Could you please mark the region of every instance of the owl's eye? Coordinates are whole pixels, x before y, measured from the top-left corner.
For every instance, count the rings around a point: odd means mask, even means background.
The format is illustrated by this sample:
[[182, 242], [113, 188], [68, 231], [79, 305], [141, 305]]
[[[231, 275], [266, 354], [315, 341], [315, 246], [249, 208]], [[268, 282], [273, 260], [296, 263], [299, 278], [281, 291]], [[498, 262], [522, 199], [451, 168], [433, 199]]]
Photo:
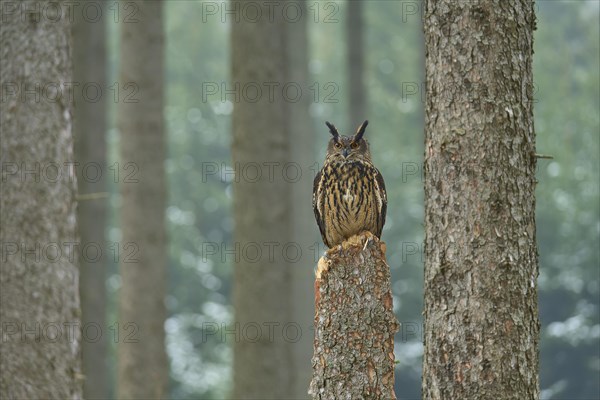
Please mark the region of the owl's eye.
[[334, 146], [336, 149], [340, 149], [342, 147], [341, 143], [337, 142], [336, 142]]
[[354, 142], [351, 143], [351, 148], [353, 149], [357, 149], [359, 147], [358, 143]]

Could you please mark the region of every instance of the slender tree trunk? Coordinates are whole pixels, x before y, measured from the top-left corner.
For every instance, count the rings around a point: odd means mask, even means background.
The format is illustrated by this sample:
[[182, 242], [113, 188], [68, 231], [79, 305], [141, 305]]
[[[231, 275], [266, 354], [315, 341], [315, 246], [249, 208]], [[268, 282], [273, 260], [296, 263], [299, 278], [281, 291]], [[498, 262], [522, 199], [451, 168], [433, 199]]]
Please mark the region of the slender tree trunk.
[[313, 336], [312, 331], [312, 323], [314, 316], [314, 304], [310, 295], [313, 291], [315, 254], [317, 237], [311, 200], [314, 175], [311, 170], [315, 162], [315, 134], [309, 113], [310, 95], [308, 65], [308, 56], [307, 9], [305, 0], [301, 0], [295, 3], [302, 8], [302, 18], [294, 23], [288, 23], [290, 40], [287, 47], [288, 53], [289, 77], [288, 81], [298, 83], [302, 89], [302, 95], [296, 103], [290, 103], [290, 115], [288, 120], [291, 149], [287, 179], [292, 185], [292, 240], [300, 249], [297, 259], [290, 250], [290, 256], [294, 256], [292, 264], [292, 319], [297, 332], [297, 340], [295, 331], [290, 328], [290, 342], [293, 338], [293, 386], [290, 395], [295, 399], [308, 398], [308, 389], [312, 372], [311, 363]]
[[539, 327], [537, 299], [538, 268], [535, 221], [535, 138], [532, 113], [532, 48], [535, 19], [532, 1], [518, 0], [507, 2], [496, 0], [478, 1], [430, 0], [426, 2], [425, 23], [427, 98], [426, 104], [425, 179], [426, 256], [425, 269], [425, 345], [422, 388], [424, 399], [539, 399], [538, 364]]
[[[290, 102], [283, 97], [283, 86], [288, 82], [288, 67], [286, 47], [289, 41], [288, 24], [283, 19], [281, 13], [271, 13], [275, 19], [270, 23], [266, 18], [269, 14], [268, 4], [260, 4], [263, 20], [257, 23], [244, 18], [232, 23], [232, 87], [257, 85], [264, 89], [255, 101], [240, 95], [234, 106], [232, 156], [237, 173], [234, 183], [234, 212], [235, 228], [234, 243], [240, 254], [235, 265], [233, 302], [235, 309], [235, 321], [240, 333], [234, 344], [234, 378], [233, 399], [281, 399], [293, 397], [292, 389], [294, 384], [293, 342], [282, 332], [294, 332], [289, 327], [293, 320], [292, 289], [292, 256], [287, 257], [287, 249], [293, 246], [291, 185], [283, 173], [283, 167], [290, 159]], [[234, 1], [230, 6], [239, 10], [243, 2]], [[276, 85], [272, 91], [265, 89], [267, 84]], [[252, 253], [240, 250], [255, 248]], [[242, 171], [259, 171], [251, 174]]]
[[394, 386], [394, 336], [399, 326], [393, 311], [390, 271], [385, 259], [385, 244], [370, 234], [366, 245], [367, 236], [353, 236], [342, 244], [342, 250], [332, 249], [319, 261], [315, 286], [315, 304], [317, 312], [314, 319], [315, 331], [313, 366], [313, 377], [310, 388], [313, 400], [360, 399], [395, 399]]
[[[83, 394], [85, 399], [104, 399], [109, 397], [107, 370], [107, 351], [106, 298], [106, 254], [109, 250], [106, 246], [105, 235], [107, 208], [105, 196], [107, 171], [106, 167], [106, 98], [107, 94], [106, 75], [106, 29], [103, 17], [98, 21], [90, 22], [85, 20], [82, 13], [75, 13], [75, 22], [73, 26], [73, 75], [80, 88], [87, 87], [99, 87], [102, 92], [79, 90], [75, 92], [74, 126], [75, 154], [78, 164], [78, 188], [80, 201], [78, 207], [78, 224], [81, 241], [80, 266], [80, 290], [82, 314], [82, 323], [88, 335], [84, 335], [82, 345], [82, 370], [85, 377]], [[106, 11], [102, 3], [96, 5]]]
[[[76, 180], [73, 162], [71, 99], [66, 83], [72, 82], [70, 51], [70, 24], [68, 19], [50, 20], [41, 11], [49, 1], [25, 1], [12, 8], [6, 3], [2, 4], [0, 75], [2, 84], [0, 154], [2, 174], [0, 202], [2, 260], [0, 264], [0, 319], [2, 343], [0, 353], [0, 397], [4, 399], [81, 399], [80, 346], [80, 317], [78, 285], [76, 221]], [[21, 10], [33, 10], [24, 15]]]
[[120, 99], [118, 114], [118, 124], [121, 134], [121, 145], [120, 184], [122, 196], [121, 222], [123, 231], [120, 262], [122, 285], [120, 291], [120, 325], [118, 371], [118, 397], [123, 399], [136, 398], [165, 398], [168, 378], [168, 367], [164, 341], [165, 337], [164, 326], [166, 311], [164, 302], [166, 286], [167, 243], [165, 221], [166, 192], [167, 188], [164, 165], [166, 154], [165, 133], [163, 113], [164, 93], [164, 69], [163, 65], [164, 43], [162, 12], [163, 1], [135, 1], [137, 22], [124, 22], [121, 26], [121, 60], [120, 85], [126, 87], [132, 83], [137, 90], [130, 99]]
[[363, 0], [347, 0], [347, 16], [346, 20], [347, 52], [348, 83], [350, 107], [350, 126], [348, 130], [350, 132], [367, 118], [367, 94], [364, 75], [365, 67], [364, 45]]

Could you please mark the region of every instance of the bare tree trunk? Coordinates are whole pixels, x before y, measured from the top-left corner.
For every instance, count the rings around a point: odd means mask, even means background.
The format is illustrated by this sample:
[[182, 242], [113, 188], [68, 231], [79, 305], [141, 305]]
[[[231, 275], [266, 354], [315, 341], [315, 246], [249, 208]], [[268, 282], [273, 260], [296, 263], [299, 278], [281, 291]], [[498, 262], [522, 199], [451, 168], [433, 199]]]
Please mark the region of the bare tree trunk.
[[121, 62], [120, 85], [134, 84], [138, 91], [133, 98], [121, 100], [118, 113], [118, 124], [121, 134], [121, 146], [120, 183], [122, 198], [121, 220], [123, 232], [120, 257], [122, 284], [120, 291], [120, 327], [118, 365], [118, 397], [123, 399], [138, 398], [165, 398], [168, 379], [168, 367], [166, 354], [164, 325], [166, 314], [164, 301], [166, 289], [167, 240], [165, 222], [166, 192], [167, 188], [164, 165], [166, 154], [165, 133], [163, 113], [164, 93], [164, 41], [162, 11], [163, 1], [135, 1], [137, 22], [124, 22], [121, 26]]
[[427, 97], [426, 105], [425, 180], [426, 255], [425, 270], [425, 346], [422, 390], [424, 399], [539, 399], [538, 364], [539, 327], [537, 299], [538, 266], [535, 219], [535, 140], [532, 111], [532, 49], [535, 18], [532, 0], [466, 2], [450, 0], [430, 0], [426, 2], [425, 23]]
[[363, 0], [347, 0], [347, 13], [346, 24], [347, 46], [348, 87], [350, 94], [349, 100], [350, 102], [350, 126], [348, 131], [352, 131], [366, 119], [367, 107], [367, 94], [365, 82], [365, 66], [364, 45]]
[[290, 339], [294, 338], [293, 343], [293, 385], [290, 395], [295, 399], [308, 398], [308, 388], [312, 372], [311, 363], [313, 336], [311, 328], [315, 310], [310, 294], [313, 290], [315, 244], [318, 239], [314, 221], [314, 214], [311, 205], [313, 176], [311, 169], [315, 162], [315, 134], [309, 113], [310, 97], [308, 65], [308, 44], [306, 0], [295, 2], [302, 10], [303, 17], [295, 23], [288, 23], [290, 40], [287, 49], [288, 53], [289, 77], [287, 81], [297, 83], [302, 89], [302, 94], [298, 101], [290, 105], [290, 112], [288, 121], [291, 149], [287, 179], [292, 185], [292, 240], [300, 250], [297, 258], [293, 257], [291, 276], [292, 286], [292, 320], [298, 330], [296, 336], [290, 327]]
[[[72, 82], [70, 51], [70, 24], [68, 18], [52, 21], [41, 12], [48, 1], [25, 1], [12, 8], [6, 3], [2, 3], [0, 74], [4, 99], [0, 102], [1, 114], [0, 158], [2, 163], [2, 184], [0, 203], [2, 259], [0, 265], [0, 320], [2, 341], [0, 356], [0, 397], [4, 399], [81, 399], [80, 347], [80, 316], [78, 286], [76, 219], [76, 180], [74, 168], [71, 117], [72, 101], [66, 84]], [[21, 10], [32, 10], [25, 15]]]
[[[83, 337], [82, 348], [82, 370], [85, 377], [83, 393], [85, 399], [108, 399], [107, 353], [106, 296], [106, 254], [109, 250], [106, 246], [105, 236], [107, 209], [105, 196], [107, 171], [106, 167], [106, 96], [108, 95], [106, 81], [106, 30], [104, 17], [95, 22], [86, 21], [81, 13], [75, 13], [75, 22], [73, 26], [73, 71], [74, 79], [82, 89], [75, 92], [74, 126], [75, 146], [75, 154], [78, 164], [78, 188], [80, 200], [77, 211], [79, 232], [82, 243], [80, 257], [80, 289], [83, 331], [89, 333]], [[106, 11], [101, 2], [96, 5]], [[82, 87], [89, 87], [93, 89], [88, 92]], [[98, 86], [101, 91], [94, 91]]]
[[[292, 262], [286, 251], [293, 245], [291, 185], [284, 175], [283, 168], [290, 159], [290, 103], [284, 96], [283, 86], [287, 83], [289, 66], [287, 60], [288, 27], [281, 13], [274, 13], [274, 22], [265, 19], [269, 12], [268, 5], [260, 3], [263, 21], [256, 23], [244, 18], [232, 23], [232, 86], [257, 85], [264, 89], [255, 101], [249, 101], [248, 96], [241, 96], [234, 106], [232, 125], [233, 132], [232, 155], [234, 166], [239, 173], [234, 182], [234, 197], [235, 245], [240, 249], [259, 248], [252, 253], [242, 252], [235, 265], [233, 299], [235, 310], [235, 321], [241, 333], [234, 342], [234, 376], [233, 399], [283, 399], [293, 397], [292, 390], [294, 383], [293, 343], [283, 332], [293, 332], [290, 327], [293, 322], [292, 289]], [[235, 1], [230, 7], [240, 9], [242, 2]], [[251, 170], [259, 173], [250, 175], [240, 172]], [[266, 89], [269, 84], [275, 85], [272, 91]]]
[[309, 389], [314, 400], [359, 399], [395, 399], [394, 384], [394, 335], [400, 327], [393, 312], [390, 271], [385, 259], [385, 245], [372, 234], [355, 236], [342, 243], [342, 248], [330, 249], [319, 261], [315, 286], [315, 305], [317, 310], [314, 321], [315, 331], [313, 365], [313, 378]]

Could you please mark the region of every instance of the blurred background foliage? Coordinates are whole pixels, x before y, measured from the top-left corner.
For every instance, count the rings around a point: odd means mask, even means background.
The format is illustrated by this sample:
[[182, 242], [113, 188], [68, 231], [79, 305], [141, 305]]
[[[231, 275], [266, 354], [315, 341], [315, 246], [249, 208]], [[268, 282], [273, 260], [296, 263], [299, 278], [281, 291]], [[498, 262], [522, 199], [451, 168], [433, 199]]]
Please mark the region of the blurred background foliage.
[[[165, 5], [167, 48], [166, 54], [167, 84], [166, 118], [170, 156], [166, 162], [169, 185], [169, 203], [167, 214], [170, 241], [167, 346], [171, 366], [170, 397], [180, 399], [226, 399], [231, 385], [232, 342], [236, 336], [225, 328], [232, 322], [231, 291], [232, 264], [236, 257], [225, 250], [233, 249], [231, 208], [233, 172], [229, 148], [231, 115], [235, 102], [233, 95], [224, 96], [223, 88], [232, 89], [229, 79], [229, 23], [218, 16], [206, 16], [201, 1], [166, 1]], [[535, 119], [538, 152], [555, 157], [538, 161], [537, 232], [540, 258], [539, 297], [542, 328], [541, 353], [541, 377], [542, 399], [600, 399], [599, 241], [600, 235], [599, 159], [600, 155], [599, 2], [593, 1], [538, 1], [535, 6], [538, 19], [534, 45]], [[394, 308], [403, 326], [396, 338], [397, 375], [396, 394], [403, 399], [420, 398], [423, 255], [423, 192], [422, 169], [423, 147], [424, 53], [421, 29], [421, 3], [415, 1], [369, 1], [365, 8], [365, 55], [368, 116], [349, 116], [345, 58], [344, 2], [308, 2], [309, 68], [312, 83], [310, 115], [318, 137], [318, 161], [323, 159], [328, 134], [323, 121], [330, 120], [346, 133], [364, 119], [370, 119], [369, 135], [375, 162], [386, 179], [389, 199], [388, 218], [384, 233], [393, 280]], [[118, 24], [109, 24], [109, 83], [118, 81]], [[116, 298], [120, 284], [116, 264], [112, 264], [107, 284], [109, 295], [109, 321], [116, 322]], [[116, 210], [120, 201], [116, 182], [111, 182], [109, 241], [120, 240]], [[109, 165], [118, 161], [118, 133], [115, 127], [116, 104], [110, 104]], [[116, 344], [112, 343], [110, 371], [115, 371]], [[305, 167], [302, 172], [314, 174], [315, 167]], [[213, 85], [218, 85], [218, 93], [210, 95]]]

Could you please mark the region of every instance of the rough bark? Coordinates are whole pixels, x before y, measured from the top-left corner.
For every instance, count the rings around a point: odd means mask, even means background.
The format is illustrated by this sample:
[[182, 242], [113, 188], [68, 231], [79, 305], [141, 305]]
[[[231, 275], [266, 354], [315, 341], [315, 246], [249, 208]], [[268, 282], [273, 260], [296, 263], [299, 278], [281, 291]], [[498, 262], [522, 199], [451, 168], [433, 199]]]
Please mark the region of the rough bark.
[[354, 129], [367, 119], [367, 94], [364, 75], [365, 68], [364, 45], [363, 0], [347, 0], [347, 7], [346, 29], [347, 43], [347, 59], [348, 77], [350, 124], [347, 132], [354, 132]]
[[315, 286], [315, 302], [316, 312], [314, 321], [315, 331], [313, 365], [313, 378], [309, 389], [313, 399], [333, 400], [342, 399], [395, 399], [394, 386], [394, 335], [400, 327], [393, 312], [390, 270], [385, 259], [385, 245], [372, 234], [354, 236], [337, 247], [329, 250], [319, 261]]
[[[294, 105], [283, 96], [282, 88], [288, 82], [289, 66], [287, 60], [288, 27], [280, 12], [270, 13], [275, 17], [272, 22], [265, 19], [269, 14], [268, 4], [256, 3], [261, 9], [263, 20], [258, 23], [241, 17], [238, 22], [233, 21], [231, 34], [232, 86], [257, 85], [264, 89], [256, 101], [249, 101], [247, 96], [241, 96], [234, 106], [232, 121], [233, 138], [231, 158], [240, 178], [234, 181], [234, 245], [239, 249], [260, 249], [250, 253], [239, 250], [239, 257], [234, 266], [233, 302], [235, 309], [235, 322], [241, 333], [234, 342], [234, 380], [232, 397], [238, 399], [278, 399], [293, 398], [292, 390], [294, 383], [293, 343], [283, 331], [293, 323], [292, 289], [292, 262], [283, 247], [293, 245], [291, 185], [284, 176], [283, 167], [290, 159], [289, 108]], [[231, 2], [232, 9], [241, 9], [241, 2]], [[266, 84], [277, 85], [270, 96]], [[241, 171], [259, 171], [250, 175]]]
[[538, 364], [539, 327], [537, 299], [538, 266], [535, 221], [535, 139], [532, 114], [532, 47], [535, 19], [532, 1], [478, 1], [431, 0], [426, 2], [425, 22], [427, 99], [426, 103], [425, 178], [425, 342], [422, 389], [424, 399], [539, 399]]
[[[105, 235], [107, 212], [106, 193], [106, 178], [108, 173], [106, 162], [106, 99], [109, 94], [106, 82], [106, 30], [104, 17], [95, 22], [86, 21], [81, 13], [76, 13], [73, 28], [73, 76], [80, 88], [88, 85], [101, 88], [101, 94], [79, 90], [75, 92], [74, 125], [75, 155], [78, 164], [78, 188], [79, 202], [77, 212], [79, 233], [82, 245], [80, 259], [80, 290], [83, 332], [90, 333], [83, 336], [82, 347], [82, 369], [84, 377], [83, 394], [85, 399], [104, 399], [109, 397], [107, 366], [107, 346], [108, 328], [106, 324], [106, 255], [109, 250], [106, 245]], [[102, 3], [96, 3], [96, 6], [106, 10]]]
[[120, 249], [120, 271], [122, 279], [119, 307], [118, 397], [123, 399], [136, 398], [165, 398], [168, 378], [168, 366], [164, 342], [165, 338], [164, 325], [166, 314], [165, 303], [167, 258], [165, 216], [167, 186], [164, 165], [166, 154], [166, 144], [163, 112], [164, 96], [164, 41], [162, 11], [163, 1], [135, 1], [138, 22], [121, 23], [121, 60], [120, 85], [134, 83], [138, 90], [132, 101], [121, 99], [118, 110], [118, 124], [121, 136], [120, 187], [122, 198], [121, 221], [123, 234]]
[[[71, 118], [72, 103], [70, 94], [63, 84], [72, 82], [70, 51], [70, 24], [67, 18], [51, 21], [39, 11], [48, 5], [46, 1], [26, 1], [17, 4], [11, 13], [8, 4], [2, 4], [0, 72], [4, 98], [0, 104], [1, 125], [0, 154], [2, 173], [0, 203], [2, 259], [0, 265], [0, 319], [2, 343], [0, 349], [0, 397], [4, 399], [39, 399], [44, 398], [81, 399], [80, 348], [80, 318], [76, 245], [76, 180], [73, 165]], [[21, 9], [34, 10], [26, 15], [22, 15]]]
[[288, 179], [292, 183], [292, 239], [302, 251], [298, 258], [293, 260], [291, 273], [292, 289], [292, 320], [301, 329], [298, 341], [293, 344], [293, 366], [294, 370], [291, 395], [295, 399], [308, 398], [308, 388], [312, 372], [311, 362], [313, 337], [312, 332], [312, 323], [314, 316], [314, 303], [308, 294], [312, 292], [314, 279], [313, 274], [315, 249], [314, 245], [318, 240], [314, 222], [314, 215], [311, 204], [313, 175], [311, 169], [315, 162], [315, 134], [309, 113], [310, 99], [308, 64], [308, 56], [307, 9], [305, 0], [301, 0], [295, 3], [302, 9], [303, 18], [294, 23], [288, 23], [290, 43], [287, 47], [289, 71], [289, 81], [298, 83], [302, 88], [303, 94], [298, 102], [291, 104], [288, 122], [291, 148], [290, 161], [297, 167], [289, 169]]

